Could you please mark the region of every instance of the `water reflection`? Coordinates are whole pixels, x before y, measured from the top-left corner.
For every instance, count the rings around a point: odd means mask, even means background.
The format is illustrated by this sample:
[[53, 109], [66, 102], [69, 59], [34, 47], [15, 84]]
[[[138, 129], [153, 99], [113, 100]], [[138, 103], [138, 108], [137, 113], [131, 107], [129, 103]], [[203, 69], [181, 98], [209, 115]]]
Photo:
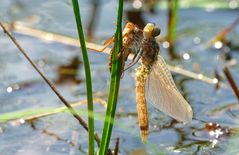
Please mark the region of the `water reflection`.
[[[173, 154], [181, 153], [190, 154], [194, 153], [197, 154], [209, 153], [216, 154], [225, 153], [225, 148], [222, 144], [227, 145], [227, 139], [233, 138], [232, 131], [238, 134], [238, 130], [231, 127], [239, 125], [235, 123], [238, 118], [238, 106], [235, 102], [234, 97], [228, 89], [218, 87], [218, 91], [214, 91], [212, 86], [205, 85], [200, 82], [190, 80], [181, 76], [175, 76], [180, 86], [179, 90], [184, 92], [185, 97], [188, 99], [195, 109], [195, 113], [197, 117], [204, 118], [208, 123], [195, 120], [191, 126], [181, 127], [183, 125], [172, 120], [165, 122], [166, 116], [161, 117], [151, 128], [154, 135], [149, 141], [156, 139], [153, 143], [160, 149], [169, 148], [167, 151]], [[32, 106], [37, 106], [39, 107], [59, 104], [59, 102], [51, 92], [42, 87], [42, 83], [34, 87], [29, 87], [31, 83], [39, 82], [37, 75], [32, 78], [27, 78], [30, 74], [23, 77], [17, 72], [23, 61], [17, 57], [14, 48], [7, 49], [5, 54], [5, 48], [3, 48], [1, 56], [1, 63], [7, 71], [0, 75], [2, 81], [6, 81], [10, 82], [6, 84], [1, 84], [3, 91], [2, 96], [10, 95], [1, 99], [1, 106], [12, 106], [6, 111], [13, 111], [18, 109], [15, 106], [20, 103], [10, 99], [16, 97], [22, 100], [25, 105], [19, 105], [19, 108], [28, 108]], [[49, 142], [49, 137], [53, 137], [54, 141], [47, 145], [48, 151], [58, 152], [62, 145], [49, 147], [62, 139], [65, 145], [69, 145], [70, 138], [66, 138], [76, 123], [72, 121], [72, 126], [67, 126], [71, 117], [60, 118], [60, 120], [58, 115], [50, 118], [42, 119], [35, 124], [31, 124], [36, 131], [29, 130], [25, 135], [25, 127], [29, 124], [19, 119], [20, 126], [10, 127], [6, 128], [1, 125], [0, 130], [1, 135], [0, 139], [0, 148], [1, 152], [7, 150], [1, 142], [12, 144], [8, 146], [9, 150], [14, 150], [20, 148], [29, 143], [22, 143], [23, 141], [32, 142], [37, 146], [42, 147], [41, 142], [36, 138], [47, 134], [43, 140]], [[131, 148], [134, 150], [143, 146], [139, 141], [138, 136], [128, 140], [129, 134], [131, 137], [131, 131], [135, 129], [136, 123], [136, 114], [133, 108], [134, 102], [132, 95], [134, 88], [131, 83], [132, 79], [122, 82], [121, 88], [130, 87], [130, 91], [126, 94], [120, 96], [121, 105], [126, 109], [133, 112], [132, 114], [126, 113], [120, 113], [121, 123], [126, 123], [130, 126], [125, 133], [120, 131], [116, 133], [126, 139], [122, 148], [122, 154]], [[215, 20], [220, 27], [230, 21], [231, 17], [218, 21], [219, 15], [226, 14], [231, 16], [235, 16], [233, 12], [220, 10], [214, 14], [207, 16], [198, 10], [185, 10], [180, 13], [181, 18], [186, 21], [179, 24], [180, 29], [188, 26], [194, 18], [208, 24], [207, 27], [212, 26], [215, 30]], [[185, 59], [189, 58], [189, 61], [183, 61], [184, 67], [191, 68], [194, 64], [190, 61], [197, 62], [196, 71], [202, 71], [208, 75], [214, 74], [214, 66], [212, 70], [208, 69], [216, 58], [216, 52], [207, 52], [211, 50], [205, 50], [206, 52], [202, 54], [195, 53], [187, 55], [187, 53], [183, 55]], [[56, 83], [63, 84], [69, 81], [75, 83], [81, 82], [77, 75], [83, 70], [80, 69], [81, 63], [79, 59], [73, 58], [69, 63], [58, 67], [58, 75]], [[238, 36], [232, 36], [226, 45], [222, 40], [223, 46], [218, 51], [225, 54], [225, 60], [238, 59], [238, 46], [236, 42]], [[54, 55], [58, 54], [57, 52], [61, 50], [60, 48], [69, 50], [69, 48], [62, 45], [58, 49], [56, 44], [52, 45], [44, 43], [40, 48], [39, 52], [33, 49], [31, 54], [36, 57], [42, 55], [41, 51], [45, 51], [48, 47], [52, 48], [52, 59], [55, 59]], [[190, 38], [189, 41], [197, 45], [203, 42], [210, 36], [203, 30], [203, 35], [198, 34], [192, 35], [186, 34], [185, 36]], [[162, 17], [162, 14], [156, 16], [152, 19], [142, 10], [138, 10], [134, 18], [138, 17], [142, 19], [141, 23], [151, 20], [155, 20]], [[98, 72], [94, 74], [107, 80], [98, 85], [102, 88], [108, 86], [106, 73], [98, 70]], [[18, 35], [19, 39], [24, 42], [27, 48], [31, 49], [32, 38], [24, 39], [24, 37]], [[15, 91], [29, 86], [28, 92], [13, 96]], [[96, 72], [95, 68], [99, 66], [107, 66], [106, 61], [100, 61], [92, 67], [92, 71]], [[47, 123], [53, 119], [62, 121], [55, 122], [54, 131], [46, 127], [41, 127], [47, 124], [49, 128], [54, 125]], [[94, 30], [98, 23], [96, 21], [89, 30], [88, 35], [94, 37]], [[129, 1], [135, 9], [140, 8], [140, 1]], [[187, 51], [187, 40], [178, 45], [183, 51]], [[174, 135], [173, 133], [177, 133], [178, 137], [177, 144], [169, 143]], [[83, 151], [86, 147], [86, 141], [82, 141], [82, 138], [73, 143], [82, 142], [80, 146]], [[44, 60], [40, 60], [36, 63], [41, 67], [49, 66]], [[59, 125], [65, 127], [64, 132], [68, 134], [61, 135], [56, 131], [59, 131]], [[69, 59], [72, 55], [62, 50], [63, 58]], [[168, 41], [164, 41], [162, 50], [170, 46]], [[198, 27], [193, 24], [193, 29], [202, 32], [202, 26]], [[219, 122], [227, 121], [228, 125], [208, 122], [214, 121]], [[168, 130], [174, 130], [162, 136], [161, 134], [163, 130]], [[29, 139], [29, 135], [35, 134], [38, 130], [40, 134]], [[77, 95], [81, 97], [85, 95], [85, 88], [81, 89], [82, 94]], [[235, 78], [238, 78], [236, 65], [233, 69], [235, 73]], [[153, 148], [146, 148], [141, 152], [150, 152]], [[8, 48], [7, 39], [0, 39]], [[223, 81], [222, 80], [219, 72], [215, 80]], [[104, 22], [111, 23], [114, 21], [105, 21], [103, 17], [99, 19]], [[228, 3], [232, 6], [236, 2], [232, 0]], [[70, 87], [64, 87], [64, 91], [70, 91]], [[23, 83], [11, 84], [19, 81], [28, 81]], [[45, 150], [44, 146], [39, 152], [43, 154]], [[238, 139], [232, 143], [237, 147]], [[90, 59], [95, 60], [95, 56], [93, 53]], [[8, 60], [13, 58], [15, 59], [10, 64]], [[2, 3], [13, 3], [13, 1], [5, 1]], [[159, 142], [166, 136], [164, 143]], [[11, 16], [20, 16], [13, 12]], [[103, 92], [98, 88], [102, 94], [107, 94], [107, 91]], [[39, 90], [46, 92], [42, 96]], [[14, 141], [8, 138], [15, 136]], [[98, 13], [104, 11], [98, 8]], [[95, 87], [98, 80], [98, 76], [95, 81]], [[81, 137], [87, 139], [87, 134]], [[217, 59], [216, 62], [221, 62], [221, 59]], [[42, 10], [42, 6], [40, 6], [38, 11]], [[36, 43], [34, 47], [38, 46], [39, 42]], [[9, 53], [9, 49], [15, 52]], [[31, 151], [34, 148], [26, 148]], [[46, 10], [46, 14], [51, 14]], [[105, 32], [109, 34], [111, 30]], [[236, 34], [239, 30], [235, 29]], [[154, 115], [160, 115], [158, 112]], [[129, 100], [125, 99], [129, 96]], [[44, 100], [41, 98], [49, 98]], [[215, 146], [214, 150], [211, 146]], [[71, 53], [74, 50], [70, 49]], [[5, 109], [0, 112], [5, 112]], [[63, 3], [59, 2], [53, 4]], [[199, 78], [203, 76], [202, 73]], [[13, 76], [11, 80], [8, 79]], [[72, 135], [76, 138], [78, 136]], [[118, 129], [116, 125], [115, 129]]]
[[208, 122], [210, 123], [206, 123], [205, 125], [205, 129], [212, 138], [216, 138], [217, 139], [223, 136], [223, 135], [226, 136], [224, 135], [229, 135], [229, 133], [230, 133], [228, 128], [226, 127], [222, 127], [220, 124], [216, 123]]
[[82, 80], [77, 77], [79, 70], [79, 69], [82, 63], [78, 56], [72, 58], [69, 64], [65, 65], [63, 65], [59, 66], [57, 70], [58, 76], [57, 81], [56, 79], [55, 83], [60, 84], [67, 82], [76, 83], [74, 84], [79, 84], [81, 81]]
[[143, 29], [147, 22], [145, 18], [144, 19], [144, 14], [148, 12], [152, 14], [154, 14], [156, 13], [155, 9], [157, 5], [158, 1], [159, 0], [125, 0], [129, 6], [128, 5], [128, 9], [126, 9], [127, 20], [135, 24], [141, 29]]
[[15, 90], [19, 90], [20, 89], [20, 85], [18, 84], [14, 84], [9, 86], [6, 88], [6, 91], [9, 93], [11, 93]]
[[185, 60], [189, 60], [190, 58], [190, 54], [188, 53], [184, 53], [183, 56], [184, 61]]
[[200, 37], [196, 36], [198, 37], [193, 38], [193, 43], [196, 44], [200, 44], [201, 40]]
[[102, 1], [100, 0], [90, 0], [90, 6], [91, 4], [90, 11], [90, 12], [88, 16], [87, 26], [87, 30], [86, 34], [87, 36], [87, 40], [92, 40], [94, 37], [94, 32], [96, 27], [97, 27], [99, 20], [100, 16], [100, 12]]

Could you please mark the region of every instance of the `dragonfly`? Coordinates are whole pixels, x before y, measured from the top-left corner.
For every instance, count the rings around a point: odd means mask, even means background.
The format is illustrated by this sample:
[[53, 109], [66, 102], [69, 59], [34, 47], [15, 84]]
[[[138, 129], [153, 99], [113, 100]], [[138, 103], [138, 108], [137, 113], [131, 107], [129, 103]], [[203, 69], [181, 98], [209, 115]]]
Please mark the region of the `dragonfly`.
[[[125, 61], [127, 61], [128, 55], [133, 52], [134, 58], [130, 64], [123, 69], [126, 70], [134, 65], [141, 59], [140, 65], [136, 69], [135, 77], [136, 85], [135, 91], [136, 93], [136, 104], [138, 116], [138, 120], [142, 142], [147, 142], [149, 123], [148, 117], [147, 102], [151, 103], [154, 107], [170, 116], [175, 119], [181, 122], [188, 123], [192, 121], [193, 112], [190, 104], [186, 101], [177, 88], [175, 84], [171, 74], [164, 60], [160, 55], [159, 45], [156, 41], [155, 37], [160, 34], [160, 30], [155, 24], [149, 23], [145, 26], [143, 30], [139, 30], [133, 23], [129, 23], [131, 24], [126, 26], [123, 31], [123, 44], [122, 53], [126, 52], [124, 55]], [[138, 35], [134, 38], [135, 33]], [[110, 40], [113, 42], [113, 39]]]
[[159, 46], [156, 41], [155, 37], [159, 35], [160, 31], [158, 27], [151, 23], [148, 23], [143, 30], [143, 38], [141, 42], [140, 50], [138, 54], [141, 59], [141, 63], [137, 69], [135, 77], [136, 81], [136, 99], [138, 115], [139, 126], [141, 131], [141, 138], [143, 142], [147, 142], [149, 124], [148, 117], [147, 107], [146, 103], [147, 101], [153, 104], [156, 108], [170, 116], [178, 121], [186, 123], [190, 123], [192, 119], [193, 114], [192, 109], [190, 105], [183, 97], [177, 88], [175, 84], [171, 74], [163, 58], [159, 54]]

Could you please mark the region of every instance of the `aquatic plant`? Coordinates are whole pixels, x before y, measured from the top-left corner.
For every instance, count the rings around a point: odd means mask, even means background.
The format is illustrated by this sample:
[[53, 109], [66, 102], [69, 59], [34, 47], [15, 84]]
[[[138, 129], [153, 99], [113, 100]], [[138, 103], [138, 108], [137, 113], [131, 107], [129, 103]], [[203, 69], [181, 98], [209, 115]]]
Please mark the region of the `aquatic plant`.
[[77, 0], [72, 0], [73, 8], [75, 16], [79, 38], [80, 41], [82, 54], [84, 63], [84, 67], [86, 83], [86, 89], [88, 105], [88, 131], [89, 135], [88, 144], [88, 153], [89, 155], [93, 155], [94, 153], [94, 136], [95, 138], [94, 131], [94, 120], [93, 101], [92, 88], [91, 73], [90, 66], [89, 62], [88, 57], [86, 46], [83, 29], [81, 20], [80, 9], [79, 5]]
[[118, 55], [121, 51], [120, 50], [122, 46], [122, 32], [121, 28], [123, 12], [123, 0], [118, 0], [118, 7], [117, 26], [115, 36], [115, 41], [114, 50], [112, 54], [112, 65], [111, 78], [109, 92], [108, 97], [108, 101], [105, 118], [103, 131], [101, 141], [100, 147], [99, 154], [107, 154], [107, 152], [109, 145], [113, 126], [116, 108], [118, 95], [120, 83], [121, 76], [122, 60], [123, 59], [119, 59]]

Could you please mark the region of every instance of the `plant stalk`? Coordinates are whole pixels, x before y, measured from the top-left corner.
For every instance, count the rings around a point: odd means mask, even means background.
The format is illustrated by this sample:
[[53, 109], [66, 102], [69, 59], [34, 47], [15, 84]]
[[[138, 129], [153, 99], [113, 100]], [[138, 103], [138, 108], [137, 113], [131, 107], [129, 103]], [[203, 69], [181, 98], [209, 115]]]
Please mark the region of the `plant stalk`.
[[88, 150], [88, 154], [90, 155], [94, 155], [94, 136], [95, 138], [94, 131], [94, 118], [93, 103], [92, 86], [90, 65], [87, 52], [85, 40], [82, 23], [81, 21], [80, 8], [77, 0], [72, 0], [73, 8], [75, 16], [79, 38], [80, 42], [81, 48], [84, 64], [85, 75], [86, 83], [87, 98], [88, 104], [88, 121], [89, 129]]
[[118, 0], [118, 10], [117, 23], [117, 27], [115, 35], [115, 43], [113, 52], [112, 57], [112, 66], [111, 79], [109, 92], [108, 101], [106, 112], [106, 114], [102, 136], [99, 153], [101, 155], [107, 154], [107, 152], [109, 145], [113, 126], [116, 108], [118, 95], [120, 82], [121, 76], [122, 63], [123, 59], [118, 57], [121, 51], [122, 45], [122, 31], [121, 26], [122, 22], [123, 10], [123, 0]]

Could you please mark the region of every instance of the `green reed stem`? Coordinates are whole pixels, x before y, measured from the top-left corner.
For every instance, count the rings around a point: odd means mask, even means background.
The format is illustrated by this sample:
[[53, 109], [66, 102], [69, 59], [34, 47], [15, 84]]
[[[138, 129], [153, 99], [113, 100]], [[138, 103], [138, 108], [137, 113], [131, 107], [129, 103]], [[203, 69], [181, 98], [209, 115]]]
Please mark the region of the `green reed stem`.
[[111, 79], [109, 92], [107, 108], [106, 110], [106, 114], [102, 136], [99, 153], [101, 155], [107, 154], [107, 152], [109, 145], [113, 126], [114, 122], [115, 113], [118, 95], [120, 82], [121, 76], [122, 63], [122, 59], [119, 59], [118, 55], [121, 51], [122, 43], [122, 32], [121, 28], [123, 12], [123, 0], [118, 0], [118, 10], [117, 23], [117, 27], [115, 35], [115, 43], [113, 52], [112, 57], [112, 66]]
[[169, 25], [168, 29], [169, 27], [168, 33], [169, 41], [173, 43], [174, 43], [175, 39], [175, 35], [176, 23], [177, 16], [178, 4], [178, 0], [169, 0], [169, 12], [170, 10], [169, 16], [170, 20], [169, 18]]
[[80, 41], [82, 54], [84, 63], [86, 84], [87, 97], [88, 105], [88, 117], [89, 133], [88, 146], [89, 144], [88, 153], [89, 155], [93, 155], [94, 153], [94, 116], [93, 105], [92, 86], [90, 65], [89, 62], [88, 57], [84, 35], [81, 19], [80, 10], [80, 8], [77, 0], [72, 0], [73, 8], [75, 16], [79, 38]]
[[171, 59], [179, 58], [180, 57], [176, 54], [174, 46], [175, 42], [176, 25], [177, 17], [178, 3], [180, 2], [177, 0], [168, 0], [168, 42], [170, 43], [169, 52]]

